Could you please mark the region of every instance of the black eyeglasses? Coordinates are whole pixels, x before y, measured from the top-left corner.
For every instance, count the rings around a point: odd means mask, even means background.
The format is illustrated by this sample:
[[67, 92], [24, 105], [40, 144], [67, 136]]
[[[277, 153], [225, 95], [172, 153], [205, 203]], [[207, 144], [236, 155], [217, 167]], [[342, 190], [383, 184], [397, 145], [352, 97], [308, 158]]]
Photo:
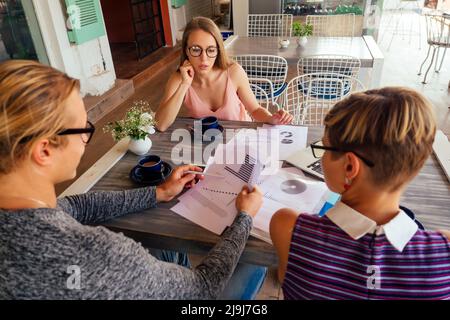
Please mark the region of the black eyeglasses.
[[66, 135], [81, 134], [82, 141], [86, 144], [88, 144], [91, 140], [95, 131], [95, 126], [89, 121], [87, 121], [87, 126], [84, 128], [74, 128], [66, 129], [56, 134], [60, 136]]
[[[198, 57], [202, 55], [204, 49], [198, 46], [193, 46], [188, 48], [189, 51], [192, 57]], [[205, 48], [206, 54], [209, 58], [213, 58], [217, 57], [219, 51], [217, 47], [213, 46], [212, 46]]]
[[[66, 135], [81, 134], [81, 138], [84, 143], [87, 144], [90, 142], [95, 131], [95, 126], [89, 121], [87, 121], [87, 126], [84, 128], [74, 128], [66, 129], [56, 134], [60, 136]], [[21, 139], [19, 143], [22, 144], [26, 143], [30, 141], [35, 137], [38, 135], [33, 135], [31, 136], [27, 136]]]
[[341, 149], [333, 147], [323, 146], [323, 145], [322, 141], [318, 141], [316, 142], [311, 144], [311, 149], [314, 157], [317, 158], [322, 158], [325, 152], [325, 151], [344, 152], [351, 152], [353, 153], [363, 161], [366, 165], [370, 167], [374, 167], [374, 163], [371, 161], [365, 158], [356, 152], [354, 151]]

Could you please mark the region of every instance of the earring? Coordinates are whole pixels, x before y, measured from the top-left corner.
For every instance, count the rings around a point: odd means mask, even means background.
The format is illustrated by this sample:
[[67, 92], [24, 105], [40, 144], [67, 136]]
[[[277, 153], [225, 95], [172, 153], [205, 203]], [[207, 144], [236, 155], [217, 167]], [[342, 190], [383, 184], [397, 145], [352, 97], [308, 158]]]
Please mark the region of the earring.
[[351, 188], [352, 180], [346, 177], [345, 180], [344, 188], [346, 192], [347, 191]]

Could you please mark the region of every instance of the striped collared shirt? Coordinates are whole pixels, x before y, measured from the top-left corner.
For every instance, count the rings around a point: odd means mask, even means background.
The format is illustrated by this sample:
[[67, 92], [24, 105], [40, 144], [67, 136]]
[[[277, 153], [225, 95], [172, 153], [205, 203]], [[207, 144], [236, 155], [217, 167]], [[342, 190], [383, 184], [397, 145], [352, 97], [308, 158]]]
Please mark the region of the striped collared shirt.
[[388, 223], [378, 227], [376, 223], [342, 203], [338, 203], [324, 218], [307, 215], [300, 215], [294, 229], [290, 248], [288, 265], [283, 287], [285, 299], [450, 299], [450, 245], [448, 239], [439, 233], [419, 230], [413, 221], [402, 211]]

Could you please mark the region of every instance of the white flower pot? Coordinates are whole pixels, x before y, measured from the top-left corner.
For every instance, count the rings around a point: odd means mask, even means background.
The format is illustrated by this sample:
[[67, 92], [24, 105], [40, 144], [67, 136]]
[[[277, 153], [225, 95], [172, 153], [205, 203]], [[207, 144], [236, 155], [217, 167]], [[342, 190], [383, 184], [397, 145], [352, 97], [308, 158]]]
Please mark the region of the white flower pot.
[[144, 139], [130, 139], [129, 145], [128, 147], [129, 151], [130, 151], [137, 155], [143, 155], [149, 152], [152, 146], [152, 142], [149, 137], [146, 137], [144, 141]]
[[308, 41], [307, 37], [303, 36], [305, 37], [301, 37], [297, 38], [297, 42], [299, 46], [303, 46], [306, 45], [306, 44]]

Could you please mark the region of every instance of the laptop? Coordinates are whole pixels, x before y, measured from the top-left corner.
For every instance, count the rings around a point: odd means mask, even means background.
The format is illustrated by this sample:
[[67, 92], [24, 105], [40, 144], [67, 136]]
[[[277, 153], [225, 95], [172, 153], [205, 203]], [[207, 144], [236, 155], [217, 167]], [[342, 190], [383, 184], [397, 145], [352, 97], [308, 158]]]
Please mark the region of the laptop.
[[290, 156], [286, 161], [291, 164], [305, 172], [314, 176], [324, 181], [323, 171], [321, 165], [321, 160], [314, 157], [312, 153], [311, 147], [298, 151]]
[[[323, 172], [321, 166], [321, 159], [318, 159], [313, 156], [310, 147], [297, 152], [292, 155], [285, 161], [312, 175], [323, 180], [324, 180]], [[450, 143], [447, 138], [445, 134], [440, 130], [438, 130], [436, 136], [435, 142], [433, 148], [435, 154], [441, 166], [450, 183]]]

